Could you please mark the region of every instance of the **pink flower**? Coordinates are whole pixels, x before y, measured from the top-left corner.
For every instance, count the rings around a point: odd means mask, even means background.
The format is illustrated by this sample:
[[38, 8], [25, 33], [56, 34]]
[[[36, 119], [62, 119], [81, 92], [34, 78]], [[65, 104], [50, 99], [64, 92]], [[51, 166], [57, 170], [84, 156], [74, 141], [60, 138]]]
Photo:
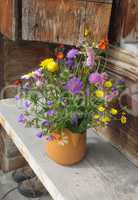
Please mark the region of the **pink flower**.
[[93, 72], [95, 73], [91, 73], [89, 77], [89, 83], [92, 84], [103, 84], [104, 80], [105, 80], [102, 74], [101, 74], [97, 72]]
[[41, 80], [37, 80], [39, 81], [36, 81], [36, 85], [39, 89], [40, 88], [43, 86], [43, 82]]
[[88, 56], [87, 59], [87, 63], [86, 63], [88, 67], [93, 67], [95, 63], [95, 57], [94, 52], [92, 47], [88, 47], [86, 50], [87, 56]]

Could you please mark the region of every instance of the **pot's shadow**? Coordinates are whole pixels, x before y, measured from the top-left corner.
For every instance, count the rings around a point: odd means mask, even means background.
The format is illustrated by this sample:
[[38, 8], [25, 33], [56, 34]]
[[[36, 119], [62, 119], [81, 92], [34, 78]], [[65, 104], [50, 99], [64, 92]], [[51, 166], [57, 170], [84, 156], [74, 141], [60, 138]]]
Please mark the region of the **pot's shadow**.
[[121, 152], [114, 147], [108, 142], [102, 139], [101, 137], [94, 134], [91, 138], [91, 136], [88, 136], [88, 141], [87, 148], [88, 146], [87, 152], [85, 158], [81, 162], [76, 165], [72, 166], [74, 168], [90, 168], [88, 167], [103, 168], [105, 171], [106, 169], [106, 168], [110, 169], [120, 170], [132, 168], [132, 167], [137, 170], [137, 167], [129, 161], [127, 159]]

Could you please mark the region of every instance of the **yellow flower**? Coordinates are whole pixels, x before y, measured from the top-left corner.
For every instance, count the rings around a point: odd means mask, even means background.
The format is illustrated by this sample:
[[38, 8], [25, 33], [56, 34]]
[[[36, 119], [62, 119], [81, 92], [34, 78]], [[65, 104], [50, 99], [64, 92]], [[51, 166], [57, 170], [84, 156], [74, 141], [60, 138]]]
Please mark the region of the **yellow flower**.
[[99, 106], [98, 109], [100, 112], [104, 112], [105, 111], [105, 107], [101, 106]]
[[126, 115], [126, 113], [124, 112], [122, 112], [122, 115]]
[[47, 68], [47, 65], [52, 62], [54, 62], [54, 59], [53, 58], [49, 58], [44, 60], [40, 63], [40, 67], [44, 68], [43, 69]]
[[107, 116], [103, 117], [102, 116], [101, 121], [104, 123], [106, 123], [111, 121], [111, 119]]
[[84, 33], [84, 37], [87, 37], [90, 33], [89, 29], [85, 29]]
[[96, 93], [96, 97], [101, 98], [104, 96], [104, 92], [101, 90], [97, 90]]
[[28, 79], [33, 78], [34, 74], [34, 72], [31, 72], [27, 74], [22, 76], [21, 78], [24, 79]]
[[116, 109], [112, 108], [110, 112], [111, 112], [112, 115], [117, 115], [118, 111]]
[[112, 82], [110, 81], [106, 81], [104, 84], [105, 87], [110, 88], [112, 87]]
[[121, 122], [122, 124], [126, 124], [127, 120], [128, 119], [124, 116], [121, 117]]
[[94, 119], [99, 119], [100, 117], [100, 115], [96, 114], [94, 117]]
[[51, 62], [49, 62], [47, 66], [47, 70], [50, 72], [57, 72], [59, 70], [59, 66], [58, 63], [57, 63], [53, 61]]

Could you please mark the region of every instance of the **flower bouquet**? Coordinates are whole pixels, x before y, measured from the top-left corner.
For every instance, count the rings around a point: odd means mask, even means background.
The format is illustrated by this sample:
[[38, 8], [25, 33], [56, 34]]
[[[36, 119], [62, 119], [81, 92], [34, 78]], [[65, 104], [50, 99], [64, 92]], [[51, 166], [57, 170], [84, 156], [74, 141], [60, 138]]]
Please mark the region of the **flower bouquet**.
[[57, 51], [55, 58], [50, 58], [43, 60], [38, 68], [34, 71], [22, 76], [22, 83], [20, 92], [16, 97], [16, 99], [21, 101], [23, 110], [22, 114], [19, 116], [18, 121], [28, 127], [35, 127], [40, 130], [36, 136], [40, 138], [45, 136], [46, 144], [47, 155], [58, 163], [65, 165], [70, 165], [80, 161], [85, 156], [86, 150], [86, 130], [91, 127], [95, 128], [107, 126], [113, 120], [117, 120], [124, 124], [126, 123], [127, 119], [125, 113], [120, 112], [116, 107], [112, 107], [112, 102], [117, 99], [124, 88], [122, 82], [113, 80], [105, 71], [106, 64], [102, 61], [102, 57], [105, 57], [105, 45], [102, 40], [99, 45], [97, 44], [90, 45], [87, 43], [78, 48], [74, 47], [67, 52], [62, 46], [58, 52]]

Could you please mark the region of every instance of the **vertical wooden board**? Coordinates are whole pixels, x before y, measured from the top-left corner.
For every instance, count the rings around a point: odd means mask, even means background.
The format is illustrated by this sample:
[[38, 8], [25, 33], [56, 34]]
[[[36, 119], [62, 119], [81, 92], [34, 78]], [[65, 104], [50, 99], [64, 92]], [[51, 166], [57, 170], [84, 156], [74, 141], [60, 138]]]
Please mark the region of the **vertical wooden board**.
[[23, 3], [22, 22], [22, 26], [23, 26], [22, 30], [23, 36], [22, 34], [23, 39], [28, 40], [46, 41], [51, 42], [60, 42], [67, 43], [74, 42], [74, 40], [78, 40], [79, 24], [81, 20], [81, 13], [84, 9], [83, 2], [75, 1], [71, 0], [67, 1], [59, 0], [51, 0], [53, 1], [43, 0], [40, 1], [36, 0], [24, 0]]
[[11, 39], [15, 39], [15, 1], [17, 0], [0, 0], [0, 32], [6, 36]]
[[108, 38], [108, 33], [110, 20], [112, 5], [112, 1], [100, 1], [96, 0], [98, 1], [88, 1], [86, 9], [86, 19], [83, 19], [82, 23], [81, 21], [81, 27], [80, 31], [81, 37], [83, 32], [83, 31], [85, 27], [89, 27], [88, 28], [92, 34], [93, 35], [93, 39], [97, 41], [98, 40]]
[[45, 41], [59, 43], [72, 44], [76, 44], [79, 40], [79, 39], [83, 34], [86, 23], [94, 33], [94, 35], [97, 34], [100, 39], [107, 35], [110, 16], [111, 10], [111, 5], [112, 7], [111, 1], [107, 3], [102, 3], [98, 0], [98, 3], [92, 2], [87, 1], [87, 10], [86, 7], [86, 1], [78, 0], [67, 0], [69, 1], [61, 0], [51, 0], [53, 1], [43, 0], [39, 1], [35, 0], [24, 0], [22, 3], [22, 27], [23, 25], [22, 32], [22, 36], [24, 40], [28, 40]]
[[138, 1], [136, 0], [130, 0], [128, 3], [127, 13], [126, 14], [126, 18], [124, 22], [123, 38], [127, 38], [125, 39], [130, 42], [136, 42], [134, 41], [138, 40], [138, 35], [136, 27], [137, 22], [138, 23], [137, 19], [138, 15]]
[[0, 35], [0, 92], [3, 87], [4, 85], [4, 47], [3, 38], [1, 34]]
[[111, 43], [116, 44], [120, 44], [121, 41], [124, 40], [127, 42], [136, 42], [138, 39], [138, 33], [137, 29], [138, 25], [138, 1], [136, 0], [114, 0], [113, 2], [113, 6], [111, 18], [111, 23], [109, 36], [110, 40]]

